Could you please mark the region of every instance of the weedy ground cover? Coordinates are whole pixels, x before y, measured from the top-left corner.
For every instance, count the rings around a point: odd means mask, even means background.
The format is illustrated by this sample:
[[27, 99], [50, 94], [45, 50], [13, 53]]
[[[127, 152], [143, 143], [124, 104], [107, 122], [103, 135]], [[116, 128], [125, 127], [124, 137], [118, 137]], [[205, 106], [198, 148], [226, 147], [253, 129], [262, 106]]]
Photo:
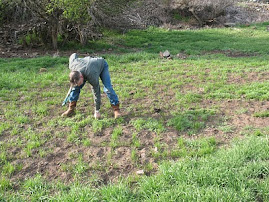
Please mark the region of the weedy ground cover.
[[[267, 23], [245, 27], [175, 31], [153, 28], [137, 31], [131, 31], [122, 35], [117, 33], [107, 32], [103, 40], [94, 42], [79, 51], [92, 53], [105, 47], [114, 49], [113, 53], [99, 53], [108, 61], [114, 87], [120, 98], [123, 117], [113, 120], [112, 110], [106, 96], [102, 93], [102, 120], [93, 119], [93, 101], [89, 84], [82, 90], [75, 117], [63, 119], [59, 116], [67, 108], [60, 106], [68, 89], [68, 55], [55, 58], [48, 56], [26, 59], [18, 58], [0, 58], [0, 106], [0, 200], [65, 200], [94, 201], [107, 200], [140, 201], [177, 200], [198, 200], [209, 201], [221, 199], [230, 201], [247, 200], [268, 200], [268, 149], [269, 67]], [[159, 59], [159, 52], [168, 49], [172, 53], [173, 60]], [[137, 171], [143, 170], [144, 176], [137, 175]], [[241, 143], [230, 145], [236, 140]]]

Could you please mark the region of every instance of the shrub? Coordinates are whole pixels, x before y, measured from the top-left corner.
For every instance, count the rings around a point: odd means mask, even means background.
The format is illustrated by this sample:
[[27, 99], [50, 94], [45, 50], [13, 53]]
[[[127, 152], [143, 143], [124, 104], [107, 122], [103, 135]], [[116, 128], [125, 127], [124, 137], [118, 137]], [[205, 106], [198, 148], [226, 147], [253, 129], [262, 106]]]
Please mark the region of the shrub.
[[234, 4], [234, 0], [170, 0], [169, 3], [169, 7], [174, 9], [183, 10], [188, 10], [194, 17], [198, 22], [201, 25], [207, 24], [208, 22], [212, 22], [218, 17], [225, 14], [226, 9]]

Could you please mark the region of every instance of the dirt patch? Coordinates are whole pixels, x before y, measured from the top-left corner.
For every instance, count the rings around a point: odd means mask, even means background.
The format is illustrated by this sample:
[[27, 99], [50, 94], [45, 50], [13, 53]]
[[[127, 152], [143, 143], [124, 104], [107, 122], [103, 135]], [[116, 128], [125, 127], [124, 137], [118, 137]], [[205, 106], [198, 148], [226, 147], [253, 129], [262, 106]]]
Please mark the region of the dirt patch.
[[[69, 57], [72, 53], [77, 52], [78, 52], [77, 50], [59, 51], [49, 49], [39, 48], [23, 48], [25, 47], [15, 45], [7, 47], [1, 46], [1, 43], [0, 46], [0, 58], [32, 58], [44, 56], [59, 57]], [[108, 50], [105, 49], [99, 52], [94, 54], [95, 55], [99, 54], [97, 55], [103, 54], [110, 53], [114, 50], [110, 49]], [[87, 52], [80, 52], [79, 51], [80, 56], [85, 56], [94, 55]]]
[[269, 72], [249, 72], [240, 75], [236, 74], [237, 75], [229, 73], [228, 76], [227, 83], [230, 84], [243, 84], [255, 82], [265, 82], [269, 80]]

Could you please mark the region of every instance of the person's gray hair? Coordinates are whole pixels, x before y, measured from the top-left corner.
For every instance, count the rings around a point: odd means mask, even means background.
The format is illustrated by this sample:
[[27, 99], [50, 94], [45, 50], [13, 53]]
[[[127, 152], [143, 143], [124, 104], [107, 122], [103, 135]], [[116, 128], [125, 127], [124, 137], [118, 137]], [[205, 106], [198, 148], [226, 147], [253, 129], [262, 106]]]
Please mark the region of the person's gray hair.
[[69, 75], [69, 77], [71, 85], [77, 85], [78, 81], [79, 83], [80, 77], [80, 72], [78, 71], [71, 71]]

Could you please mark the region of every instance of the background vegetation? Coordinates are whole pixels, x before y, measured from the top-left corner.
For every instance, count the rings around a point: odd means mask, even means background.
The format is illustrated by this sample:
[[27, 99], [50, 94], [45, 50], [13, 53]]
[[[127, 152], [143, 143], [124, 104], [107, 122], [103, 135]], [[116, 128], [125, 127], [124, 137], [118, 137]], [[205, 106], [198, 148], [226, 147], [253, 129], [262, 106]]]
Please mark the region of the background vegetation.
[[192, 28], [198, 28], [208, 26], [233, 26], [236, 24], [247, 24], [258, 21], [261, 22], [268, 20], [269, 16], [266, 15], [268, 8], [268, 4], [250, 4], [245, 1], [225, 0], [216, 0], [212, 1], [198, 0], [146, 0], [101, 0], [97, 1], [93, 0], [89, 1], [85, 0], [21, 0], [0, 0], [0, 36], [3, 47], [9, 46], [34, 48], [41, 47], [57, 49], [64, 46], [71, 41], [76, 41], [85, 46], [89, 40], [95, 40], [102, 37], [102, 28], [111, 28], [125, 32], [131, 29], [145, 29], [151, 26], [175, 28], [177, 29]]

